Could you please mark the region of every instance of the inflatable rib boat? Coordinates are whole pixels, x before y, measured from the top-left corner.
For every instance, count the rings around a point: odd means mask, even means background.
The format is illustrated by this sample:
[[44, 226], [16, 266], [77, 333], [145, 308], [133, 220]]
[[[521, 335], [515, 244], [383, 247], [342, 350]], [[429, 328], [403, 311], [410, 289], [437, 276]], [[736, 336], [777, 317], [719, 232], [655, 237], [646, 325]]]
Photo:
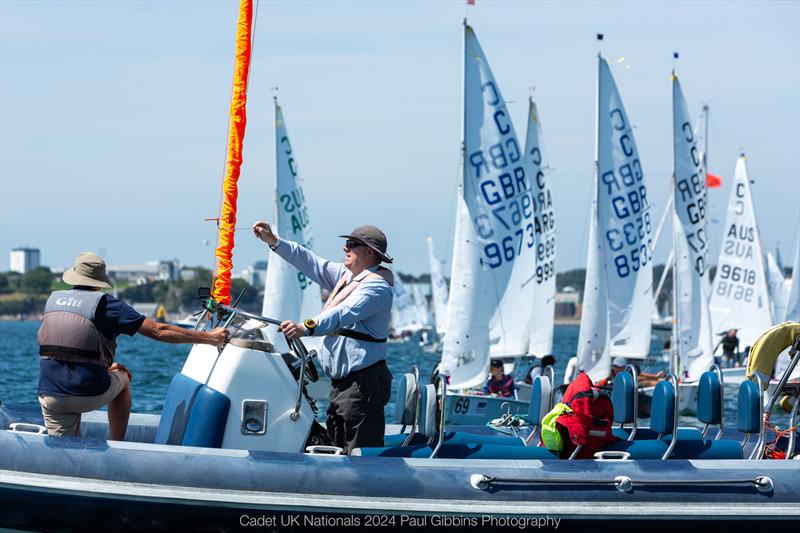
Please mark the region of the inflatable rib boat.
[[[491, 525], [487, 520], [516, 520], [517, 525], [546, 517], [576, 523], [613, 525], [621, 521], [681, 519], [687, 521], [795, 520], [800, 518], [800, 461], [794, 460], [794, 441], [783, 445], [788, 460], [766, 460], [762, 391], [753, 380], [742, 383], [737, 430], [719, 428], [722, 422], [721, 386], [717, 373], [708, 371], [700, 384], [698, 412], [707, 429], [677, 428], [678, 389], [672, 381], [663, 381], [654, 393], [650, 428], [638, 427], [632, 374], [621, 372], [613, 390], [618, 441], [590, 460], [562, 459], [538, 444], [537, 425], [552, 400], [546, 377], [534, 381], [529, 416], [533, 424], [507, 435], [484, 426], [458, 426], [454, 432], [445, 428], [445, 386], [421, 385], [413, 372], [400, 377], [395, 425], [388, 426], [384, 448], [359, 448], [344, 456], [338, 448], [321, 444], [314, 420], [316, 407], [303, 386], [316, 377], [302, 343], [292, 342], [292, 354], [278, 354], [260, 333], [271, 320], [219, 305], [233, 334], [224, 349], [195, 345], [168, 389], [161, 416], [133, 414], [125, 442], [106, 441], [107, 423], [103, 412], [85, 414], [80, 437], [47, 437], [38, 407], [0, 406], [0, 527], [41, 530], [106, 528], [145, 531], [185, 530], [216, 531], [250, 525], [250, 519], [279, 526], [412, 525], [416, 524]], [[790, 372], [800, 358], [795, 345]], [[709, 426], [719, 426], [712, 438]]]

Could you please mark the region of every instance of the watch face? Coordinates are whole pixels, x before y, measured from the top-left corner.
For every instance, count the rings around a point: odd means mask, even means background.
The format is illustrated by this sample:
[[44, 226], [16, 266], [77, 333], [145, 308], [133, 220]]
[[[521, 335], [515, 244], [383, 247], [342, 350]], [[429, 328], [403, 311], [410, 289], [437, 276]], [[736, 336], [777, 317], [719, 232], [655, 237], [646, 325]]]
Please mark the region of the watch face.
[[315, 328], [316, 326], [316, 324], [314, 320], [312, 319], [307, 319], [304, 324], [306, 328]]

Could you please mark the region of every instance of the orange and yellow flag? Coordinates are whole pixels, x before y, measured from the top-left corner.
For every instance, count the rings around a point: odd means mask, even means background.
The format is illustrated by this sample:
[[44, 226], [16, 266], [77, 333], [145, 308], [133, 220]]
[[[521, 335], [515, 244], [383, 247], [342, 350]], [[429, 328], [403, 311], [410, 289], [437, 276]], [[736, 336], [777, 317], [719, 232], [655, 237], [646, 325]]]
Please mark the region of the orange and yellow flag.
[[246, 108], [248, 77], [250, 64], [252, 37], [252, 21], [253, 11], [252, 0], [241, 0], [237, 27], [235, 64], [228, 137], [225, 175], [223, 183], [223, 193], [221, 211], [219, 222], [219, 241], [215, 252], [216, 262], [214, 288], [212, 294], [215, 299], [224, 304], [230, 304], [230, 279], [232, 267], [232, 252], [234, 244], [238, 190], [238, 182], [242, 160], [242, 151], [246, 125]]

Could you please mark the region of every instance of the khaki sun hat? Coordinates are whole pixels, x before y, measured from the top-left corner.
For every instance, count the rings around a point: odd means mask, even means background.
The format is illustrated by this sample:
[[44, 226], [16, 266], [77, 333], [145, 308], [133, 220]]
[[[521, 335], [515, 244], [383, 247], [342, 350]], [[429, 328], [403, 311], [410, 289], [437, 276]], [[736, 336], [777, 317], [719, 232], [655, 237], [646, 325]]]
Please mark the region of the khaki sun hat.
[[66, 270], [62, 276], [62, 280], [66, 283], [75, 286], [86, 286], [100, 288], [112, 288], [112, 284], [106, 273], [106, 265], [103, 259], [99, 256], [91, 252], [82, 252], [77, 258], [74, 266]]

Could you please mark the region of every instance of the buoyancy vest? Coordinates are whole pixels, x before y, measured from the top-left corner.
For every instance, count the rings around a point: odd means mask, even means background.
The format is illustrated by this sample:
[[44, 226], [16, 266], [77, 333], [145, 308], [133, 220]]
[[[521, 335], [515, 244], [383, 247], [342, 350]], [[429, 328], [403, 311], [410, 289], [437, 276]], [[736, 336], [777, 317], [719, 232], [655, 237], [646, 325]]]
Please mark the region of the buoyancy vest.
[[737, 349], [738, 343], [738, 338], [726, 335], [722, 338], [721, 343], [724, 352], [733, 353]]
[[110, 366], [113, 362], [116, 349], [116, 340], [107, 338], [98, 330], [93, 321], [99, 303], [104, 294], [99, 291], [72, 290], [56, 291], [49, 296], [45, 308], [41, 326], [38, 332], [39, 353], [42, 358], [52, 359], [62, 361]]
[[[580, 458], [591, 459], [596, 451], [608, 444], [620, 440], [612, 434], [613, 405], [607, 393], [593, 386], [591, 379], [583, 371], [568, 387], [561, 402], [543, 419], [542, 443], [549, 448], [561, 443], [561, 449], [551, 449], [560, 453], [562, 458], [568, 458], [578, 445], [583, 446], [576, 457]], [[550, 424], [549, 435], [545, 436], [545, 419]], [[561, 439], [551, 434], [555, 431], [559, 432]]]
[[513, 377], [510, 375], [504, 375], [503, 379], [499, 382], [490, 377], [488, 383], [488, 389], [490, 394], [497, 394], [506, 397], [510, 397], [514, 395], [513, 387], [514, 385]]
[[[347, 271], [340, 277], [322, 309], [323, 312], [340, 304], [359, 287], [360, 283], [366, 280], [381, 279], [387, 282], [390, 286], [394, 285], [393, 274], [391, 270], [379, 266], [375, 272], [365, 270], [353, 278]], [[372, 342], [386, 342], [388, 333], [388, 328], [383, 338], [375, 338], [368, 334], [348, 329], [340, 329], [333, 333], [335, 335], [340, 335], [363, 341]]]

